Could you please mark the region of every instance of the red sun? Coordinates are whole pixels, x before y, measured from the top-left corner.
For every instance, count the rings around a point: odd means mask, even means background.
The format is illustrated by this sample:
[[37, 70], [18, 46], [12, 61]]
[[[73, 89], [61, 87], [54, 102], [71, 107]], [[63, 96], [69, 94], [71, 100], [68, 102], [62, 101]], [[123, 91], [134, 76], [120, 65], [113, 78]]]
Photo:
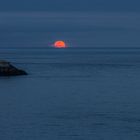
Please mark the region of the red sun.
[[57, 48], [66, 48], [67, 46], [65, 42], [63, 41], [57, 41], [54, 43], [54, 47]]

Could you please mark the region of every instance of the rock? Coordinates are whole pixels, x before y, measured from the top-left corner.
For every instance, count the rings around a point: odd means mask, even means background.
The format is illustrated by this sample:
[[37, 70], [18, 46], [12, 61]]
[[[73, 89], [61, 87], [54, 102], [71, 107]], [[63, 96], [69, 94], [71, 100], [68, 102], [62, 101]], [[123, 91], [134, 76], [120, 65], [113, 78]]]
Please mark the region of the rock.
[[6, 61], [0, 60], [0, 76], [14, 76], [23, 75], [27, 75], [27, 73], [23, 70], [21, 70], [13, 66], [13, 65]]

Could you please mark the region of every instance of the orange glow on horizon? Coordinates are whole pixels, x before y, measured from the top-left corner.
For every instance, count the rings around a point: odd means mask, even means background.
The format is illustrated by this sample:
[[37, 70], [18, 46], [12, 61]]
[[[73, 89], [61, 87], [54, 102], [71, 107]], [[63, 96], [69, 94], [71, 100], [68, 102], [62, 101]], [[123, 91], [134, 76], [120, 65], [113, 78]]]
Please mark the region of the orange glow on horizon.
[[57, 48], [66, 48], [67, 46], [64, 41], [57, 41], [54, 43], [54, 47]]

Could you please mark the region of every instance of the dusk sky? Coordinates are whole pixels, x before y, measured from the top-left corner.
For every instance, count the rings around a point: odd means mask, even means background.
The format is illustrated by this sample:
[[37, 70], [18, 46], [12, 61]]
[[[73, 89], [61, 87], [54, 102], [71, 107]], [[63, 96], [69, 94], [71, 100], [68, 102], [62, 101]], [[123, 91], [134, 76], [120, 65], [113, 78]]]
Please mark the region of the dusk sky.
[[0, 11], [136, 11], [140, 11], [139, 4], [140, 6], [140, 1], [138, 0], [22, 0], [2, 0], [0, 3]]
[[140, 10], [139, 6], [140, 2], [139, 0], [94, 0], [33, 0], [23, 0], [25, 1], [17, 0], [6, 0], [0, 2], [0, 47], [19, 46], [27, 47], [28, 46], [40, 46], [44, 47], [48, 46], [56, 40], [65, 40], [71, 47], [75, 46], [86, 47], [124, 47], [140, 47], [139, 35], [140, 37], [140, 13], [139, 15]]

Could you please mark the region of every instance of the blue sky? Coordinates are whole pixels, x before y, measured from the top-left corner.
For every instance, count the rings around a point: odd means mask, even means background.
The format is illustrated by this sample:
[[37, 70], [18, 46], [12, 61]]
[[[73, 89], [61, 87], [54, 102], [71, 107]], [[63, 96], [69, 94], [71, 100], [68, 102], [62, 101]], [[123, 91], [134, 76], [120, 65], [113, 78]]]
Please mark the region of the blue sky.
[[0, 11], [132, 11], [130, 12], [134, 11], [135, 12], [140, 11], [139, 4], [140, 6], [140, 0], [1, 0], [0, 3]]

